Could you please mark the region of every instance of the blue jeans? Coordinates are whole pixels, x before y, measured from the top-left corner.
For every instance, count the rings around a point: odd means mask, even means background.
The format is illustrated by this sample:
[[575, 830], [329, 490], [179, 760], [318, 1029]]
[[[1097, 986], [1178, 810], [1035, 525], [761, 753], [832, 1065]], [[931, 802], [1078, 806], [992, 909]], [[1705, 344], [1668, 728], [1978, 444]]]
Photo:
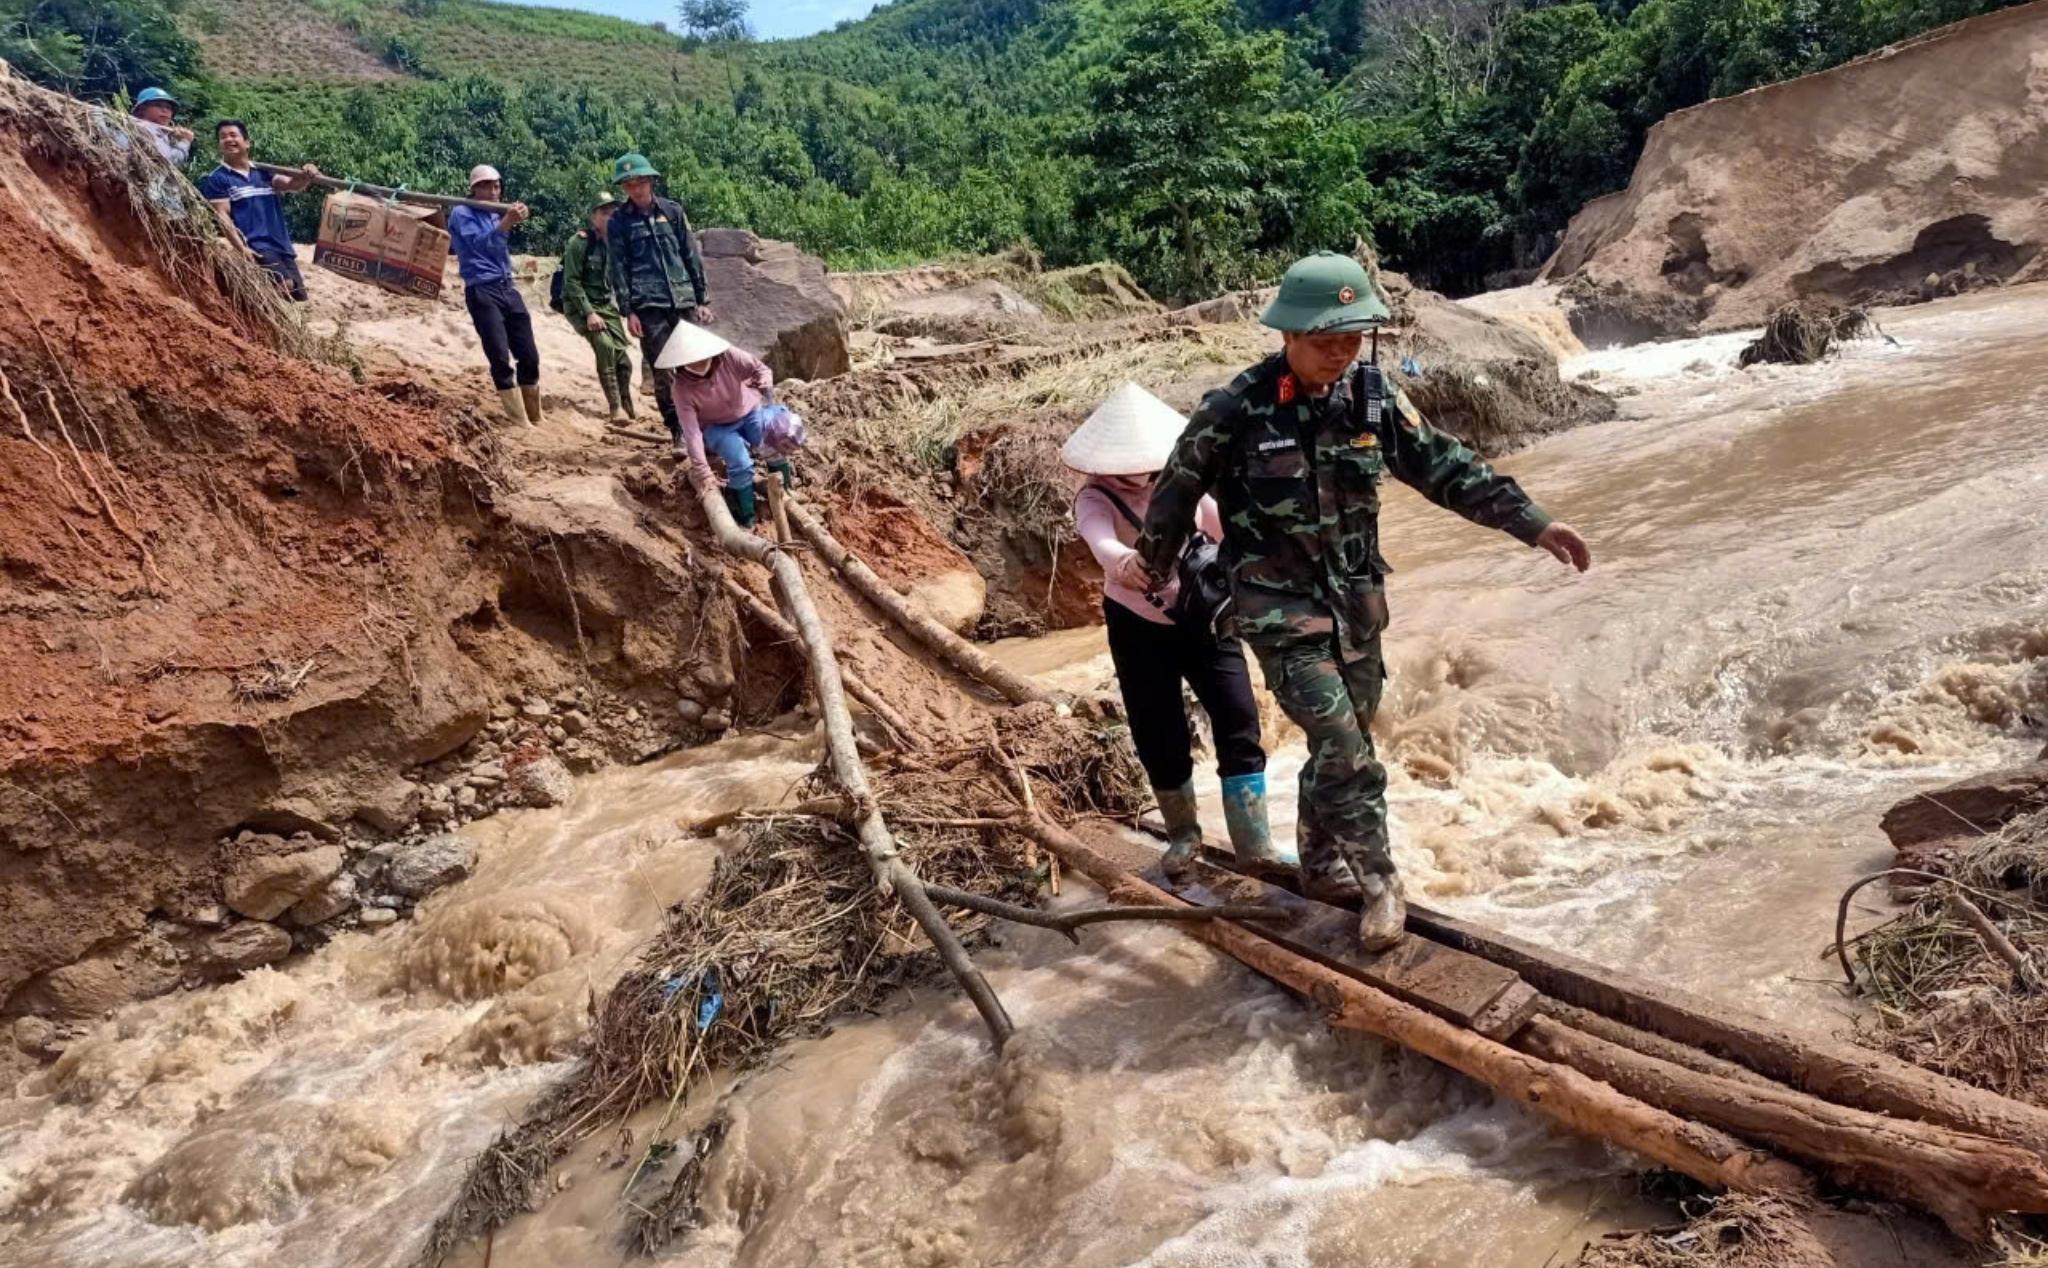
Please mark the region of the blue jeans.
[[736, 420], [721, 424], [700, 423], [707, 457], [720, 458], [725, 468], [724, 487], [737, 491], [751, 488], [754, 483], [754, 463], [751, 450], [762, 442], [763, 417], [769, 406], [765, 403]]

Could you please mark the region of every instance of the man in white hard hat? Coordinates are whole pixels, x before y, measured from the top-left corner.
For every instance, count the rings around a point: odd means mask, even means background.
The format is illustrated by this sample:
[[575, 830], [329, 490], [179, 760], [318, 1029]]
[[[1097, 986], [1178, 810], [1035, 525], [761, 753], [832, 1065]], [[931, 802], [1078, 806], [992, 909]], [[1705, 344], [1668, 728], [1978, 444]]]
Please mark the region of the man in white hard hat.
[[706, 486], [715, 479], [708, 458], [715, 455], [724, 467], [723, 495], [729, 510], [741, 527], [752, 527], [756, 514], [754, 450], [762, 445], [774, 374], [766, 364], [714, 332], [686, 321], [678, 321], [656, 358], [654, 367], [672, 373], [671, 401], [679, 432], [673, 443], [677, 457], [688, 460], [694, 480]]
[[[516, 423], [537, 424], [544, 420], [538, 383], [540, 367], [530, 314], [514, 282], [509, 250], [509, 234], [531, 214], [524, 203], [515, 203], [501, 213], [473, 206], [458, 206], [449, 213], [448, 227], [464, 287], [464, 301], [486, 355], [493, 385], [506, 418]], [[502, 201], [502, 179], [496, 168], [481, 163], [470, 172], [470, 199], [495, 204]]]
[[[1134, 746], [1151, 783], [1170, 837], [1162, 863], [1170, 876], [1184, 872], [1203, 841], [1193, 780], [1192, 735], [1181, 684], [1191, 687], [1210, 720], [1227, 829], [1239, 864], [1251, 874], [1291, 880], [1299, 868], [1294, 855], [1275, 846], [1268, 826], [1259, 715], [1242, 646], [1232, 632], [1217, 629], [1212, 615], [1182, 601], [1180, 576], [1155, 586], [1136, 548], [1155, 480], [1187, 422], [1182, 415], [1135, 383], [1125, 383], [1068, 438], [1061, 452], [1065, 465], [1087, 478], [1073, 504], [1078, 531], [1104, 570], [1104, 614], [1109, 646]], [[1195, 529], [1213, 545], [1223, 537], [1216, 501], [1205, 496], [1198, 507]]]

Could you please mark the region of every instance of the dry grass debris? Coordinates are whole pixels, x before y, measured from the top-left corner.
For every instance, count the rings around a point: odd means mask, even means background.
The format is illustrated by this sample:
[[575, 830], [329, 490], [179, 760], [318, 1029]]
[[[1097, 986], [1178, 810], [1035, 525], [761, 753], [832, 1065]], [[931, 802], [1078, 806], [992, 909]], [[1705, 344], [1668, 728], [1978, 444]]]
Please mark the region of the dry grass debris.
[[1822, 301], [1805, 300], [1788, 303], [1773, 313], [1760, 336], [1739, 353], [1738, 366], [1745, 368], [1762, 363], [1805, 365], [1816, 363], [1828, 356], [1839, 342], [1871, 336], [1878, 329], [1866, 309], [1845, 307]]
[[1864, 1041], [1923, 1067], [2031, 1104], [2048, 1105], [2048, 992], [2027, 991], [2008, 964], [1947, 906], [1947, 893], [1958, 886], [2023, 953], [2048, 945], [2048, 811], [2015, 820], [1957, 855], [1950, 882], [1934, 884], [1904, 914], [1856, 938], [1851, 945], [1858, 985], [1874, 1001], [1874, 1014], [1861, 1023]]
[[1810, 1209], [1795, 1201], [1777, 1197], [1731, 1194], [1708, 1201], [1681, 1226], [1636, 1232], [1587, 1246], [1570, 1268], [1835, 1268], [1836, 1261], [1810, 1230]]
[[[908, 913], [877, 886], [850, 829], [834, 818], [794, 814], [749, 816], [701, 896], [672, 910], [665, 927], [603, 1002], [577, 1068], [475, 1162], [460, 1199], [437, 1221], [418, 1262], [432, 1265], [453, 1247], [532, 1207], [545, 1193], [548, 1168], [570, 1145], [647, 1104], [664, 1101], [677, 1108], [709, 1072], [754, 1069], [787, 1041], [822, 1033], [839, 1020], [873, 1010], [900, 987], [950, 980]], [[1135, 815], [1145, 803], [1145, 779], [1121, 738], [1058, 715], [1051, 705], [1026, 705], [998, 717], [989, 733], [952, 747], [890, 756], [873, 771], [875, 789], [903, 855], [927, 883], [1032, 905], [1044, 878], [1021, 837], [969, 822], [991, 806], [1009, 814], [1021, 806], [1020, 774], [1041, 810], [1064, 817], [1088, 814]], [[695, 1209], [693, 1196], [636, 1201], [635, 1241], [652, 1250], [678, 1234], [678, 1213]], [[987, 935], [988, 917], [955, 913], [953, 923], [970, 948]], [[799, 798], [828, 791], [820, 777]], [[695, 1183], [696, 1168], [684, 1168], [677, 1183]], [[658, 1131], [650, 1151], [674, 1147]]]

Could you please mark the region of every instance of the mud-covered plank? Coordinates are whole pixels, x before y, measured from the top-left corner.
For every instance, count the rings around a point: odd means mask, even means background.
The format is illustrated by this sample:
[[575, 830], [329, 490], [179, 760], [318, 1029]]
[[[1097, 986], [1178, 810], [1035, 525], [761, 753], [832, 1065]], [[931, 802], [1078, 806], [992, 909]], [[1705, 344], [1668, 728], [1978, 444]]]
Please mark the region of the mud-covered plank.
[[1355, 915], [1199, 860], [1185, 879], [1176, 882], [1160, 872], [1157, 854], [1136, 843], [1126, 843], [1117, 860], [1147, 881], [1197, 906], [1262, 903], [1288, 912], [1286, 919], [1245, 922], [1247, 927], [1295, 953], [1372, 985], [1406, 1002], [1496, 1039], [1511, 1033], [1534, 1011], [1536, 993], [1522, 984], [1514, 972], [1479, 958], [1411, 936], [1384, 953], [1370, 954], [1358, 950]]

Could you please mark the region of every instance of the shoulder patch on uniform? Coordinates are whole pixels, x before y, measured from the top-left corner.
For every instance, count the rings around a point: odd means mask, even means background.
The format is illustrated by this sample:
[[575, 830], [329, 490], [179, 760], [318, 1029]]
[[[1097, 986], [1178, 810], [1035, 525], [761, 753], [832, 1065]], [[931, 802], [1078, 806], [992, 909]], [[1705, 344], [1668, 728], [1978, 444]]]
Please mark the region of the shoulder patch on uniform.
[[1421, 428], [1424, 424], [1423, 417], [1403, 390], [1396, 386], [1393, 395], [1396, 414], [1400, 422], [1412, 430]]

